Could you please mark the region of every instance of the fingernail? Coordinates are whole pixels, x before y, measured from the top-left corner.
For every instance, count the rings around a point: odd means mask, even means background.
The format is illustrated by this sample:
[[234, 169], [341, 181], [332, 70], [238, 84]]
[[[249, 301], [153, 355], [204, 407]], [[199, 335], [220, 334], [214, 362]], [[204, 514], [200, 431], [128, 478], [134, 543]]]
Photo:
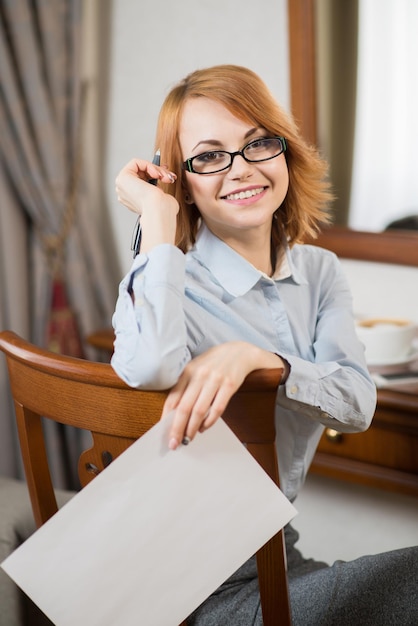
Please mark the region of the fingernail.
[[187, 436], [185, 436], [182, 440], [182, 444], [186, 446], [191, 442], [191, 439]]
[[170, 172], [169, 171], [168, 176], [171, 182], [175, 182], [176, 178], [177, 179], [176, 175]]
[[174, 450], [178, 447], [178, 442], [176, 438], [171, 438], [168, 445], [169, 449]]

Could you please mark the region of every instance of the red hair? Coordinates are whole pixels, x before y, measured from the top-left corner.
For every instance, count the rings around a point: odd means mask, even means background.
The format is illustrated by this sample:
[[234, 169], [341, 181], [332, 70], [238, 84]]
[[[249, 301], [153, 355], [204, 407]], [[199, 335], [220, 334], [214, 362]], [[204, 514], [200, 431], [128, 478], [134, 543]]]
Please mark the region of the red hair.
[[209, 98], [223, 105], [236, 117], [255, 126], [264, 128], [273, 135], [284, 136], [287, 144], [285, 156], [289, 173], [289, 187], [286, 197], [276, 213], [272, 226], [272, 245], [277, 249], [281, 242], [284, 234], [290, 245], [306, 238], [315, 236], [321, 225], [330, 221], [328, 209], [332, 196], [327, 178], [327, 164], [320, 157], [316, 149], [303, 140], [293, 120], [276, 101], [265, 84], [256, 73], [244, 67], [232, 65], [221, 65], [192, 72], [169, 92], [161, 108], [157, 128], [156, 145], [161, 151], [162, 159], [177, 176], [176, 184], [164, 186], [165, 191], [175, 196], [180, 206], [177, 230], [177, 244], [184, 252], [194, 243], [200, 216], [197, 206], [185, 203], [187, 188], [179, 140], [179, 131], [184, 103], [191, 98], [204, 97]]

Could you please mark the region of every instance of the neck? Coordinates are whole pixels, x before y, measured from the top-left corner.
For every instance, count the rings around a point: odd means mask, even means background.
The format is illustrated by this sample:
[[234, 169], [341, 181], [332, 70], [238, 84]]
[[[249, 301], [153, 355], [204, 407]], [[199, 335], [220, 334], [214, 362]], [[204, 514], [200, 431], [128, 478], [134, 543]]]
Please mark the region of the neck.
[[275, 268], [274, 263], [271, 252], [271, 243], [270, 238], [264, 239], [257, 242], [252, 241], [251, 244], [242, 240], [228, 239], [223, 239], [227, 244], [260, 271], [270, 276], [274, 273]]

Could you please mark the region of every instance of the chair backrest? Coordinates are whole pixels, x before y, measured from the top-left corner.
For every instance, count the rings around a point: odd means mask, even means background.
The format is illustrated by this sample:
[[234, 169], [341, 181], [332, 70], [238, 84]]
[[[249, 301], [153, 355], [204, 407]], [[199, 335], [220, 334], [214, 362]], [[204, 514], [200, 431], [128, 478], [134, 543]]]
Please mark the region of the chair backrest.
[[324, 229], [317, 238], [306, 242], [331, 250], [340, 258], [351, 287], [354, 303], [354, 312], [359, 317], [368, 316], [403, 317], [418, 320], [418, 262], [418, 232], [395, 230], [380, 232], [357, 231], [346, 227], [333, 226]]
[[[159, 420], [167, 391], [142, 391], [128, 387], [114, 372], [109, 364], [99, 363], [54, 354], [28, 343], [13, 332], [4, 331], [0, 333], [0, 349], [6, 354], [10, 383], [14, 402], [22, 455], [35, 520], [38, 527], [47, 521], [58, 509], [49, 469], [42, 427], [42, 417], [64, 424], [90, 431], [93, 439], [93, 446], [81, 454], [78, 467], [81, 485], [84, 486], [115, 458]], [[255, 458], [278, 485], [279, 479], [275, 440], [275, 404], [277, 388], [282, 369], [254, 371], [231, 400], [224, 419]], [[285, 559], [283, 530], [262, 547], [256, 555], [264, 626], [291, 625]]]

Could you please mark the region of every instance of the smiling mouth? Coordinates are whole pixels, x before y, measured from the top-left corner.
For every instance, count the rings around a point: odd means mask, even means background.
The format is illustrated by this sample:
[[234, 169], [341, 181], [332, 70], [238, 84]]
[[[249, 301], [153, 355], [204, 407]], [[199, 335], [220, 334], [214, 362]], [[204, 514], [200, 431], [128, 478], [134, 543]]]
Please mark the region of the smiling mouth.
[[242, 191], [238, 193], [235, 193], [224, 196], [224, 199], [229, 200], [238, 200], [247, 199], [260, 194], [265, 190], [265, 187], [262, 187], [253, 189], [250, 190]]

